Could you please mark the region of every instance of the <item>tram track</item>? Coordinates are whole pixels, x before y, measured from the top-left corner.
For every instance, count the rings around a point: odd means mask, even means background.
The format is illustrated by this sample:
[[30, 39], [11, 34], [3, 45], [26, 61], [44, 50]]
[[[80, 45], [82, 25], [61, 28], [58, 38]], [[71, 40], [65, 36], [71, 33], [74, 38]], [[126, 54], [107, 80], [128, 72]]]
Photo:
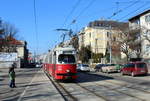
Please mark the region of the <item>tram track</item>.
[[[107, 99], [107, 97], [101, 95], [96, 93], [96, 92], [93, 91], [87, 88], [76, 82], [72, 83], [74, 84], [69, 84], [69, 86], [66, 85], [66, 87], [64, 86], [66, 88], [74, 87], [73, 88], [73, 89], [77, 89], [76, 88], [81, 89], [79, 90], [84, 92], [83, 95], [85, 93], [91, 95], [93, 96], [91, 97], [95, 96], [98, 100], [99, 101], [109, 101], [109, 99]], [[63, 84], [65, 85], [65, 83]], [[78, 87], [79, 87], [80, 88], [78, 88]], [[84, 90], [81, 90], [82, 89]], [[80, 98], [79, 97], [79, 99], [80, 99]], [[96, 101], [97, 101], [97, 100], [96, 99]]]
[[132, 97], [138, 99], [142, 101], [145, 101], [145, 99], [142, 99], [136, 96], [123, 92], [116, 89], [113, 89], [109, 87], [104, 85], [96, 84], [96, 85], [105, 87], [106, 88], [110, 90], [113, 90], [119, 93]]
[[[73, 96], [65, 87], [65, 86], [56, 81], [55, 81], [45, 72], [47, 76], [50, 80], [54, 86], [61, 95], [65, 101], [78, 101], [79, 99]], [[87, 91], [94, 95], [98, 98], [100, 98], [100, 101], [101, 101], [101, 99], [104, 101], [110, 101], [105, 97], [100, 95], [88, 89], [83, 86], [82, 86], [78, 83], [75, 82], [74, 84]]]
[[[110, 81], [102, 81], [105, 82], [112, 84], [119, 85], [121, 87], [127, 88], [138, 91], [145, 93], [150, 94], [150, 92], [142, 89], [139, 88], [141, 87], [137, 88], [138, 87], [134, 88], [136, 87], [127, 86], [127, 84], [122, 85], [122, 84]], [[114, 88], [112, 88], [108, 86], [100, 84], [98, 84], [96, 83], [97, 86], [102, 86], [110, 90], [113, 90], [119, 93], [121, 93], [131, 97], [133, 97], [142, 101], [146, 101], [146, 100], [136, 96], [123, 92], [118, 90]], [[94, 76], [101, 78], [103, 77], [98, 76], [98, 75], [86, 73], [86, 74]], [[120, 79], [119, 81], [121, 81]], [[131, 82], [130, 84], [132, 84]], [[122, 81], [123, 81], [123, 80], [122, 79]]]
[[[69, 90], [68, 88], [71, 87], [75, 88], [75, 85], [81, 88], [88, 93], [93, 95], [97, 98], [105, 101], [110, 101], [111, 98], [109, 98], [109, 95], [106, 95], [102, 92], [100, 93], [96, 91], [93, 89], [91, 89], [87, 87], [86, 86], [81, 84], [77, 82], [73, 83], [74, 84], [69, 84], [69, 85], [65, 83], [62, 83], [55, 81], [46, 73], [46, 74], [54, 86], [60, 94], [65, 101], [77, 101], [81, 99], [78, 97], [70, 91]], [[146, 101], [146, 99], [142, 97], [135, 95], [131, 93], [129, 93], [125, 91], [121, 90], [121, 88], [128, 88], [134, 91], [137, 90], [135, 91], [142, 92], [148, 94], [150, 93], [149, 91], [145, 91], [144, 89], [140, 88], [132, 87], [133, 84], [131, 83], [132, 85], [129, 86], [128, 84], [131, 84], [127, 82], [127, 84], [122, 84], [118, 82], [109, 81], [105, 80], [107, 81], [102, 81], [105, 82], [109, 85], [107, 85], [96, 83], [92, 84], [91, 86], [93, 85], [100, 86], [108, 90], [108, 93], [110, 93], [109, 91], [115, 92], [122, 95], [119, 96], [127, 96], [131, 98], [135, 99], [139, 101]], [[86, 73], [87, 75], [94, 76], [104, 79], [104, 78], [101, 77], [101, 76], [93, 74]], [[113, 88], [110, 86], [108, 86], [113, 84], [115, 85], [119, 85], [119, 87]], [[118, 80], [116, 81], [120, 81], [122, 80]], [[109, 76], [108, 77], [109, 79]]]
[[[140, 85], [137, 83], [138, 84], [134, 83], [134, 86], [137, 85], [135, 86], [139, 86], [137, 87], [128, 86], [127, 84], [122, 85], [119, 83], [114, 82], [110, 81], [104, 81], [106, 82], [113, 83], [113, 84], [122, 86], [128, 88], [138, 90], [142, 92], [149, 93], [150, 95], [150, 91], [143, 90], [141, 87], [141, 85]], [[94, 76], [101, 78], [102, 78], [102, 77], [96, 74], [92, 74], [86, 73], [86, 74]], [[122, 80], [114, 78], [115, 79], [119, 81], [122, 81], [127, 82], [127, 81], [122, 79]], [[133, 83], [128, 82], [128, 84], [132, 84], [133, 86]], [[110, 77], [109, 75], [108, 78]], [[106, 76], [106, 75], [105, 74], [105, 76]], [[140, 88], [141, 88], [141, 89], [140, 90]]]
[[58, 82], [53, 80], [48, 74], [44, 71], [47, 76], [57, 90], [65, 101], [78, 101], [78, 99], [76, 98], [70, 93], [65, 89], [65, 87]]
[[89, 90], [89, 89], [85, 87], [80, 85], [79, 83], [74, 83], [83, 89], [89, 92], [102, 99], [106, 101], [107, 101], [109, 100], [105, 97], [101, 95], [94, 92], [95, 91]]
[[[125, 95], [139, 100], [141, 101], [145, 101], [145, 100], [135, 96], [131, 95], [127, 93], [122, 92], [115, 89], [113, 89], [107, 86], [98, 84], [96, 83], [97, 84], [93, 83], [95, 84], [93, 85], [102, 86], [108, 89], [109, 90], [113, 90], [114, 91]], [[111, 100], [107, 98], [109, 97], [101, 95], [94, 92], [96, 91], [93, 90], [89, 90], [89, 89], [85, 87], [80, 85], [80, 84], [77, 83], [75, 84], [86, 90], [92, 93], [96, 96], [101, 98], [106, 101], [107, 101]]]

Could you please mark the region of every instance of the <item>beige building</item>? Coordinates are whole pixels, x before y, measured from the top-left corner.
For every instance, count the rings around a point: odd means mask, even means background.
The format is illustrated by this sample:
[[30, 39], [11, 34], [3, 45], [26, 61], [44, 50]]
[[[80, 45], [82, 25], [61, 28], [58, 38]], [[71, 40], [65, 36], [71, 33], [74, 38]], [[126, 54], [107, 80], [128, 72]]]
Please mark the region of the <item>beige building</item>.
[[150, 10], [146, 10], [148, 11], [144, 11], [144, 12], [137, 15], [129, 19], [129, 24], [130, 30], [136, 30], [137, 35], [139, 35], [139, 38], [142, 40], [141, 45], [141, 52], [142, 52], [141, 56], [144, 58], [150, 58], [150, 41], [146, 40], [149, 39], [150, 39]]
[[[115, 43], [118, 39], [119, 32], [120, 33], [121, 33], [121, 29], [119, 29], [119, 26], [123, 26], [124, 24], [128, 24], [126, 23], [118, 22], [114, 21], [100, 20], [98, 21], [90, 22], [88, 26], [82, 29], [79, 34], [79, 48], [80, 50], [81, 46], [85, 46], [83, 47], [89, 46], [91, 47], [91, 51], [94, 53], [102, 53], [104, 57], [105, 56], [107, 51], [108, 53], [112, 48], [112, 53], [114, 54], [113, 50], [117, 51], [117, 54], [121, 54], [120, 53], [120, 49], [119, 47], [121, 46], [115, 46], [119, 44]], [[113, 48], [113, 46], [115, 47], [117, 48]], [[111, 45], [111, 48], [110, 47]], [[118, 52], [119, 50], [119, 53]]]
[[91, 51], [94, 53], [103, 53], [105, 55], [106, 52], [107, 42], [106, 40], [108, 40], [107, 37], [107, 32], [109, 32], [105, 30], [107, 29], [102, 29], [94, 27], [95, 28], [89, 27], [85, 27], [79, 34], [79, 48], [81, 48], [81, 46], [86, 46], [84, 47], [89, 46], [91, 47]]

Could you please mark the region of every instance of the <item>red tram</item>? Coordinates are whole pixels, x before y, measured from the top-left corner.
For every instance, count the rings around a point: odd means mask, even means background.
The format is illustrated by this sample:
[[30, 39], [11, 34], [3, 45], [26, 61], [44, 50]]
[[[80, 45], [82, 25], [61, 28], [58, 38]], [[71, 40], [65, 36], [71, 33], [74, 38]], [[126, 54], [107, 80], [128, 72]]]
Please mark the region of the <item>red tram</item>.
[[51, 76], [56, 80], [64, 80], [68, 79], [75, 80], [77, 78], [76, 61], [76, 52], [74, 48], [70, 47], [56, 47], [56, 48], [48, 53], [47, 54], [45, 57], [44, 61], [43, 62], [43, 69]]

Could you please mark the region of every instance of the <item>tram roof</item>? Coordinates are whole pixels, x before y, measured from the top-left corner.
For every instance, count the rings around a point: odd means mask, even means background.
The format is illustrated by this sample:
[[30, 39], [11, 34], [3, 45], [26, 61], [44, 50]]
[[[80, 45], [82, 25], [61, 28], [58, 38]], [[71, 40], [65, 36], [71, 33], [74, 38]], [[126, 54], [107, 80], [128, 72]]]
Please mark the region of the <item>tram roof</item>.
[[53, 50], [56, 51], [60, 51], [58, 50], [62, 51], [69, 50], [67, 51], [72, 50], [76, 50], [72, 47], [57, 47]]

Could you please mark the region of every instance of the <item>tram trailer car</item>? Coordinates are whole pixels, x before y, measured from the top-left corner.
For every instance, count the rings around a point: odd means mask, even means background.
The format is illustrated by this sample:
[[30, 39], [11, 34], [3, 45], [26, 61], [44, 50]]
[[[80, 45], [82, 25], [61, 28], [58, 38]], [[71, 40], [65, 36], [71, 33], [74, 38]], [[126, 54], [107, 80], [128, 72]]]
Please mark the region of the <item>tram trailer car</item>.
[[74, 48], [70, 47], [58, 47], [48, 53], [45, 58], [43, 66], [43, 69], [51, 76], [56, 80], [68, 80], [66, 79], [75, 80], [77, 77], [76, 62], [76, 52]]

